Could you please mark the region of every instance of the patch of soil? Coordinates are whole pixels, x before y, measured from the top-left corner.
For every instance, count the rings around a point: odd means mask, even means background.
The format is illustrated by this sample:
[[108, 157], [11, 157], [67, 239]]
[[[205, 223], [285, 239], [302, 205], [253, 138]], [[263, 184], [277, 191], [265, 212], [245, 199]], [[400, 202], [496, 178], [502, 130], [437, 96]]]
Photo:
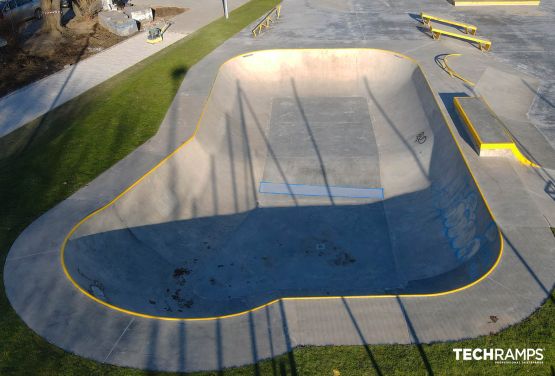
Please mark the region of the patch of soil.
[[189, 10], [189, 8], [171, 7], [152, 7], [154, 18], [170, 18], [185, 12]]
[[[81, 19], [72, 18], [67, 24], [61, 37], [37, 32], [28, 34], [24, 31], [19, 37], [15, 38], [11, 35], [6, 36], [9, 41], [9, 45], [0, 49], [0, 97], [69, 66], [73, 65], [82, 60], [122, 41], [127, 38], [115, 35], [101, 27], [95, 19], [79, 18]], [[163, 20], [188, 11], [188, 8], [170, 7], [153, 7], [155, 20]], [[30, 21], [21, 28], [39, 30], [41, 21]]]
[[82, 60], [122, 41], [127, 38], [115, 35], [102, 28], [95, 20], [72, 21], [68, 25], [61, 37], [54, 37], [48, 34], [42, 34], [36, 33], [25, 40], [21, 37], [17, 42], [11, 37], [11, 43], [0, 50], [0, 97], [33, 82], [58, 71], [65, 67], [73, 65]]
[[98, 25], [96, 19], [89, 19], [77, 20], [74, 18], [69, 21], [66, 25], [67, 28], [79, 34], [89, 34], [94, 33], [95, 29]]

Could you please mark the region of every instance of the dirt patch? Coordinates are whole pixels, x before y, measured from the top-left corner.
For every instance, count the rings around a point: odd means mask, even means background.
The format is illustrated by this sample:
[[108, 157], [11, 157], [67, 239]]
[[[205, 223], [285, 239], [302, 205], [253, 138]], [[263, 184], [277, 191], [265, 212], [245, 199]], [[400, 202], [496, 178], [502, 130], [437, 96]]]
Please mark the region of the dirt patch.
[[98, 27], [97, 21], [93, 19], [86, 19], [79, 21], [80, 20], [71, 19], [66, 25], [67, 28], [79, 34], [90, 34], [95, 32], [95, 28]]
[[152, 9], [155, 18], [170, 18], [174, 16], [178, 15], [187, 11], [189, 11], [189, 8], [171, 7], [153, 7]]
[[109, 47], [126, 39], [115, 35], [100, 27], [96, 21], [88, 21], [83, 23], [79, 22], [73, 24], [69, 23], [61, 37], [52, 37], [46, 34], [36, 34], [24, 41], [20, 40], [16, 42], [12, 39], [10, 44], [0, 50], [0, 97], [5, 95], [15, 90], [76, 63]]
[[[73, 65], [82, 60], [122, 41], [127, 38], [115, 35], [106, 30], [99, 25], [96, 18], [93, 19], [82, 17], [72, 19], [67, 22], [61, 37], [54, 37], [50, 35], [33, 32], [22, 31], [20, 36], [4, 35], [9, 41], [9, 45], [0, 49], [0, 97], [69, 66]], [[163, 21], [190, 10], [188, 8], [172, 7], [152, 7], [155, 21]], [[21, 26], [21, 30], [40, 30], [40, 21], [33, 20]]]

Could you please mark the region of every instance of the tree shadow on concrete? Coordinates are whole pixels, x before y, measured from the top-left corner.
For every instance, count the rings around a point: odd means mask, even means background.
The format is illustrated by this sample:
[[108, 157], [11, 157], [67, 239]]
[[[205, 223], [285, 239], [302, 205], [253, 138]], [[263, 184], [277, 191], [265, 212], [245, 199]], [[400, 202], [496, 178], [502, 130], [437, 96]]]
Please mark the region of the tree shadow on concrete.
[[375, 372], [378, 376], [382, 376], [383, 374], [376, 360], [360, 327], [358, 324], [356, 319], [353, 314], [345, 297], [341, 298], [343, 304], [356, 331], [367, 355], [370, 361]]
[[[0, 138], [0, 159], [4, 159], [12, 156], [18, 156], [24, 153], [36, 144], [38, 138], [56, 137], [56, 135], [64, 132], [68, 123], [63, 121], [59, 117], [53, 110], [61, 105], [58, 102], [63, 94], [66, 87], [74, 77], [77, 64], [82, 58], [90, 45], [90, 41], [99, 25], [96, 24], [92, 33], [87, 36], [85, 44], [78, 52], [74, 60], [69, 69], [69, 73], [61, 87], [51, 102], [48, 109], [45, 114]], [[80, 102], [73, 99], [65, 103], [60, 112], [64, 112], [64, 117], [76, 116], [81, 110]], [[22, 109], [11, 108], [4, 108], [3, 111], [14, 112]]]
[[415, 329], [408, 313], [399, 296], [397, 296], [396, 299], [398, 303], [408, 328], [412, 343], [417, 347], [419, 353], [423, 363], [429, 376], [433, 376], [434, 374], [433, 370], [422, 345], [419, 339]]
[[538, 286], [543, 292], [545, 295], [545, 299], [548, 299], [555, 303], [555, 300], [551, 292], [550, 288], [544, 284], [540, 278], [534, 270], [518, 250], [518, 249], [505, 233], [501, 230], [504, 239], [511, 250], [525, 268], [530, 275]]

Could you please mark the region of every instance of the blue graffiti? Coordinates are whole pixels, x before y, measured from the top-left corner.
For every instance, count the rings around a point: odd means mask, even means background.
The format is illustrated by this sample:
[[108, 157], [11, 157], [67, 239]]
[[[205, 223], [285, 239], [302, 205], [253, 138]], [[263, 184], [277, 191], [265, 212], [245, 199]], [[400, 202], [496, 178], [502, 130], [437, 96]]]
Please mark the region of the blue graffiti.
[[483, 216], [479, 215], [478, 210], [484, 211], [484, 206], [477, 194], [477, 188], [467, 175], [467, 177], [463, 177], [459, 175], [450, 181], [445, 185], [433, 184], [431, 188], [435, 198], [434, 202], [444, 227], [444, 234], [448, 240], [450, 245], [457, 260], [463, 262], [468, 260], [480, 250], [484, 246], [496, 240], [496, 228], [495, 224], [491, 218], [484, 223]]

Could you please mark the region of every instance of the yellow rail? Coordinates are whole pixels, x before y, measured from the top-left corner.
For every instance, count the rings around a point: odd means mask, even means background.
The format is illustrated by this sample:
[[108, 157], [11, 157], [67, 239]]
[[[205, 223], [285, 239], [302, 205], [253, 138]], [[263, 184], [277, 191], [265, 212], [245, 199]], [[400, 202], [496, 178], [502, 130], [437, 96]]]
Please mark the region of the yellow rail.
[[442, 29], [438, 29], [430, 25], [429, 29], [432, 34], [432, 38], [438, 40], [441, 35], [445, 35], [461, 39], [478, 44], [480, 50], [485, 51], [489, 51], [491, 47], [492, 42], [489, 40], [476, 37], [465, 34], [460, 34], [448, 31]]
[[475, 83], [471, 81], [466, 79], [462, 76], [459, 74], [448, 65], [448, 58], [452, 56], [461, 56], [461, 54], [457, 53], [452, 53], [454, 54], [449, 54], [442, 59], [443, 65], [443, 69], [452, 77], [458, 78], [459, 79], [471, 86], [475, 86]]
[[278, 5], [272, 9], [251, 31], [254, 37], [255, 37], [261, 33], [265, 28], [269, 28], [271, 23], [276, 21], [276, 20], [280, 18], [281, 5]]
[[500, 0], [502, 1], [459, 1], [455, 0], [454, 5], [457, 6], [524, 6], [540, 6], [540, 0], [533, 1], [535, 0], [524, 0], [506, 1]]
[[420, 16], [423, 24], [431, 28], [431, 21], [436, 21], [445, 24], [456, 26], [462, 28], [466, 34], [476, 35], [477, 30], [477, 26], [461, 22], [444, 19], [439, 17], [428, 14], [422, 12]]

